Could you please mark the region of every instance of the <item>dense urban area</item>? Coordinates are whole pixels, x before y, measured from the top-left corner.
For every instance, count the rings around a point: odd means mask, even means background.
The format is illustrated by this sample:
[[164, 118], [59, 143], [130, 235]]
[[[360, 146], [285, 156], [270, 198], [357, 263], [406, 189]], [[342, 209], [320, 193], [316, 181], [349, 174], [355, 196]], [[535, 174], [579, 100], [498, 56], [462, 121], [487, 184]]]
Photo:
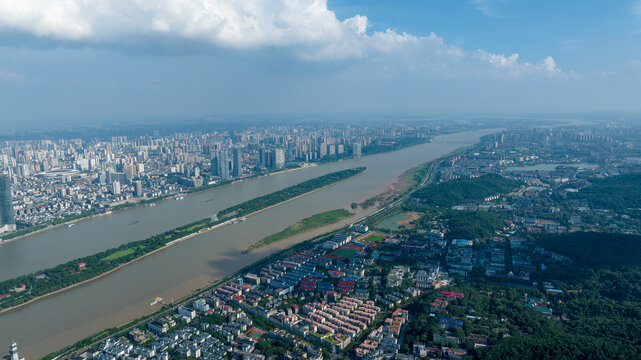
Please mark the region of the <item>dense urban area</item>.
[[[375, 206], [381, 210], [349, 226], [295, 245], [244, 269], [183, 300], [150, 299], [154, 313], [145, 318], [101, 333], [50, 355], [48, 359], [96, 360], [259, 359], [536, 359], [552, 357], [570, 359], [637, 358], [641, 350], [641, 263], [641, 127], [624, 123], [597, 123], [550, 127], [510, 127], [482, 138], [481, 143], [410, 170], [411, 186], [404, 191], [352, 204], [352, 208]], [[181, 194], [283, 169], [399, 149], [429, 141], [436, 134], [462, 130], [451, 126], [411, 124], [406, 125], [257, 127], [240, 131], [141, 136], [136, 138], [117, 136], [107, 140], [24, 140], [0, 142], [0, 166], [7, 170], [0, 183], [0, 201], [5, 241], [51, 225], [136, 204], [150, 206], [154, 200]], [[96, 262], [76, 261], [55, 269], [67, 278], [85, 279], [101, 265], [133, 260], [149, 243], [139, 243], [96, 256]], [[49, 269], [26, 277], [0, 282], [0, 303], [26, 295], [58, 274]], [[305, 191], [268, 201], [258, 198], [220, 212], [212, 222], [245, 215]], [[167, 233], [166, 243], [210, 225], [191, 224]], [[278, 241], [297, 232], [293, 225], [265, 242]], [[323, 214], [321, 218], [339, 219], [347, 209]], [[351, 169], [352, 173], [335, 175], [335, 182], [365, 169]], [[10, 349], [11, 360], [20, 360], [15, 342]], [[319, 219], [303, 219], [304, 227]]]
[[32, 230], [36, 227], [76, 219], [80, 217], [107, 212], [142, 201], [148, 202], [170, 196], [178, 197], [185, 192], [200, 190], [275, 171], [313, 165], [317, 163], [397, 149], [429, 141], [431, 135], [442, 129], [438, 126], [411, 125], [402, 126], [354, 126], [332, 127], [292, 126], [254, 127], [245, 130], [180, 133], [163, 136], [146, 135], [137, 137], [113, 136], [108, 139], [72, 139], [5, 141], [0, 142], [0, 168], [7, 170], [4, 178], [11, 178], [15, 221], [18, 230]]

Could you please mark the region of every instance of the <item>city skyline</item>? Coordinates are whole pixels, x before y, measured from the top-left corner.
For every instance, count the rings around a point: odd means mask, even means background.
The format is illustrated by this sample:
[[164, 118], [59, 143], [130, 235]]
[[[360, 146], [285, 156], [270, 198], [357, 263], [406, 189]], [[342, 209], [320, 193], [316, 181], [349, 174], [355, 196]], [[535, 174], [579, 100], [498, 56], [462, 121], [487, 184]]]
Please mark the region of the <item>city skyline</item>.
[[0, 0], [0, 360], [371, 360], [638, 359], [641, 352], [641, 54], [641, 0], [47, 0]]

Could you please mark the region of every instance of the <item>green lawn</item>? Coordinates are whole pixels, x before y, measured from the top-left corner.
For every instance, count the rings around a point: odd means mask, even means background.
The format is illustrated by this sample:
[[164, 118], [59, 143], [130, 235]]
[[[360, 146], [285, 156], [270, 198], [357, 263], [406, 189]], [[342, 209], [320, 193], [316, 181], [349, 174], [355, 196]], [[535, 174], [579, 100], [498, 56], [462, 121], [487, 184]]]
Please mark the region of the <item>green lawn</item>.
[[327, 225], [332, 224], [352, 215], [353, 214], [344, 209], [337, 209], [313, 215], [303, 219], [294, 224], [289, 226], [282, 231], [268, 236], [250, 246], [248, 250], [256, 249], [270, 244], [274, 242], [288, 238], [301, 233]]
[[193, 225], [185, 229], [179, 230], [182, 232], [188, 232], [193, 231], [197, 229], [205, 227], [207, 224], [206, 222], [202, 222]]
[[[111, 261], [133, 254], [136, 250], [138, 248], [130, 248], [124, 250], [118, 251], [112, 254], [101, 259], [101, 261]], [[140, 246], [139, 248], [144, 248], [144, 246]]]
[[385, 238], [384, 236], [378, 235], [371, 235], [366, 238], [362, 240], [363, 242], [376, 243], [383, 241]]
[[342, 248], [331, 255], [342, 258], [348, 258], [352, 256], [358, 252], [358, 250], [347, 248]]

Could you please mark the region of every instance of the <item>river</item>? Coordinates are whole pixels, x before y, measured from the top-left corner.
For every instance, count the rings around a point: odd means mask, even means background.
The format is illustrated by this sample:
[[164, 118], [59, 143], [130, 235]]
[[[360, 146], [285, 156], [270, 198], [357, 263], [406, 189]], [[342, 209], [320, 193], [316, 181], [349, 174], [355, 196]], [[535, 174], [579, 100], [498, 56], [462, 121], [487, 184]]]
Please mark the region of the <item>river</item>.
[[[213, 214], [225, 207], [331, 172], [359, 166], [366, 166], [367, 170], [358, 176], [249, 217], [246, 221], [216, 229], [199, 235], [144, 258], [104, 277], [0, 315], [0, 347], [8, 346], [13, 339], [18, 342], [21, 354], [28, 359], [38, 358], [103, 329], [119, 325], [157, 309], [148, 304], [153, 297], [160, 296], [168, 300], [180, 298], [269, 254], [312, 236], [353, 221], [356, 217], [268, 246], [247, 254], [241, 254], [242, 250], [251, 244], [303, 218], [320, 212], [348, 206], [353, 202], [359, 202], [380, 193], [404, 171], [421, 163], [432, 160], [461, 147], [476, 143], [490, 129], [437, 136], [434, 142], [395, 151], [262, 177], [187, 196], [182, 200], [166, 200], [153, 207], [139, 207], [83, 221], [71, 228], [63, 227], [48, 231], [0, 246], [0, 277], [4, 279], [51, 266], [124, 243], [140, 239]], [[371, 208], [356, 215], [363, 216], [375, 210]]]

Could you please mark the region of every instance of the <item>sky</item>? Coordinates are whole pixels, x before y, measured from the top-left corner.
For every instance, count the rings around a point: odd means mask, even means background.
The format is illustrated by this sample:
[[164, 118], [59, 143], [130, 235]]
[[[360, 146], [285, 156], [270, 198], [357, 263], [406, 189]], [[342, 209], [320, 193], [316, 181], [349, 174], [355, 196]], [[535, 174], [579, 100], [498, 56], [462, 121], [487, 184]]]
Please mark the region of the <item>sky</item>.
[[641, 113], [641, 0], [386, 0], [0, 0], [0, 124], [4, 128], [129, 119], [204, 118], [260, 114], [383, 114], [388, 115], [574, 113], [608, 112]]

